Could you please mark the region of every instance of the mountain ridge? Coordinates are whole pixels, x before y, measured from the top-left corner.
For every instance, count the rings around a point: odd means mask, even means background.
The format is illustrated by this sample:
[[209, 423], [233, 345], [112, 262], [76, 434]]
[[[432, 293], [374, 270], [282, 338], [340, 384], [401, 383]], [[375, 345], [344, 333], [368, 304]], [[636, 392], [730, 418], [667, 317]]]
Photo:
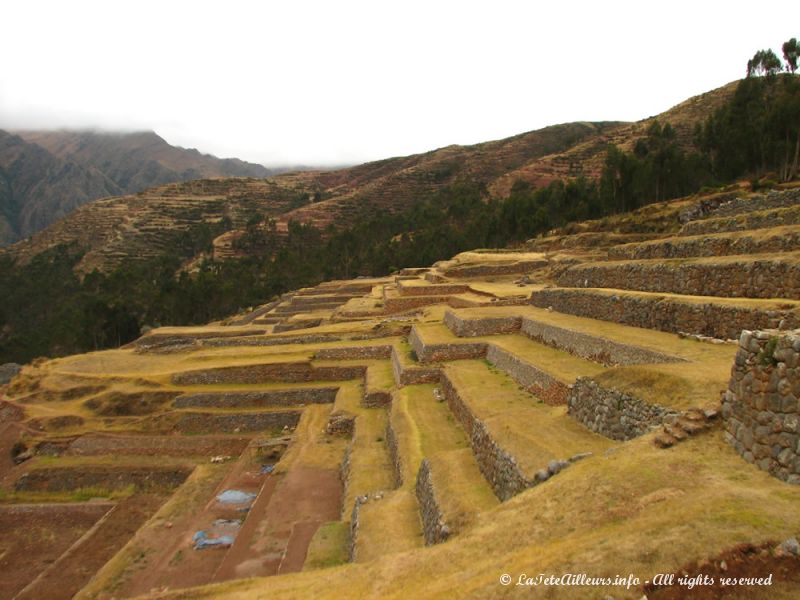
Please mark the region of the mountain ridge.
[[0, 244], [5, 244], [25, 238], [66, 216], [90, 200], [133, 193], [158, 185], [199, 178], [226, 176], [264, 177], [273, 172], [265, 167], [236, 159], [221, 159], [195, 150], [172, 146], [154, 132], [115, 133], [111, 132], [58, 130], [54, 131], [40, 130], [0, 131], [0, 174], [3, 192], [0, 198]]

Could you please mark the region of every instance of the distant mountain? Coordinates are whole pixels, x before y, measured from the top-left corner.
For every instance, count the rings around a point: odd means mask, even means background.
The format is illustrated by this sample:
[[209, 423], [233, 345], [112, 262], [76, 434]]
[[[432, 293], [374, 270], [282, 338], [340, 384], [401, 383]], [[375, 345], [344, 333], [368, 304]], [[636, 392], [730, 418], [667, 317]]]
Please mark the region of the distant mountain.
[[40, 146], [27, 142], [20, 137], [0, 130], [0, 246], [30, 235], [61, 219], [83, 204], [97, 198], [119, 194], [122, 190], [100, 170], [91, 166], [84, 167], [73, 161], [59, 158]]
[[90, 200], [111, 196], [136, 193], [155, 186], [196, 179], [222, 177], [265, 177], [274, 172], [262, 166], [235, 159], [221, 159], [189, 149], [172, 146], [153, 132], [113, 133], [86, 131], [17, 131], [13, 133], [0, 131], [0, 244], [6, 244], [29, 236], [63, 217]]

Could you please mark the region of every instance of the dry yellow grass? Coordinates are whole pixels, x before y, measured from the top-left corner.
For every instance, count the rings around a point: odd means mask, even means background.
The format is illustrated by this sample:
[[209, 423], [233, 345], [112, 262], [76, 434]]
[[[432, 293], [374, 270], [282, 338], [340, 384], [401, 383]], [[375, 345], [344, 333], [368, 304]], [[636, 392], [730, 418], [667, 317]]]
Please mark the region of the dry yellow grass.
[[386, 409], [373, 409], [359, 408], [357, 414], [353, 439], [350, 446], [350, 465], [348, 478], [345, 487], [345, 495], [342, 506], [342, 520], [349, 521], [355, 498], [372, 492], [392, 489], [394, 485], [394, 474], [386, 443], [386, 432], [388, 417]]
[[303, 566], [304, 571], [327, 568], [345, 563], [349, 560], [348, 546], [349, 542], [349, 532], [347, 524], [339, 521], [322, 524], [314, 535], [308, 549], [306, 560]]
[[421, 546], [423, 541], [417, 501], [413, 491], [401, 489], [384, 493], [382, 498], [370, 500], [360, 508], [359, 525], [355, 548], [357, 562], [368, 562], [387, 555], [398, 553]]
[[275, 467], [274, 472], [278, 474], [287, 472], [290, 468], [303, 467], [325, 469], [338, 469], [341, 462], [346, 444], [344, 439], [325, 435], [325, 430], [332, 409], [331, 405], [309, 405], [305, 409], [293, 435], [293, 441], [289, 448]]
[[445, 372], [463, 400], [474, 414], [485, 423], [494, 438], [509, 452], [514, 456], [525, 474], [532, 479], [536, 471], [547, 466], [548, 461], [555, 459], [565, 459], [583, 452], [601, 452], [612, 445], [612, 441], [591, 432], [566, 415], [566, 407], [549, 406], [537, 401], [533, 396], [519, 389], [518, 385], [506, 375], [496, 371], [484, 362], [475, 360], [454, 362], [445, 366]]

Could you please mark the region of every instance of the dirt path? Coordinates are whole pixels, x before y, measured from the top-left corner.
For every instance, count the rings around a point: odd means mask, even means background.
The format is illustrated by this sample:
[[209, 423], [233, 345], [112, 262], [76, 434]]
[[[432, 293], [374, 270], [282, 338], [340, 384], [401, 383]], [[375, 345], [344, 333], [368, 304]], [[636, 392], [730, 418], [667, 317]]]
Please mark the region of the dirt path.
[[300, 571], [306, 558], [309, 542], [321, 523], [338, 519], [341, 506], [342, 486], [336, 470], [298, 467], [290, 469], [288, 473], [282, 476], [271, 478], [279, 480], [268, 502], [259, 505], [248, 518], [248, 527], [246, 531], [242, 531], [215, 575], [214, 582], [253, 576], [263, 576]]

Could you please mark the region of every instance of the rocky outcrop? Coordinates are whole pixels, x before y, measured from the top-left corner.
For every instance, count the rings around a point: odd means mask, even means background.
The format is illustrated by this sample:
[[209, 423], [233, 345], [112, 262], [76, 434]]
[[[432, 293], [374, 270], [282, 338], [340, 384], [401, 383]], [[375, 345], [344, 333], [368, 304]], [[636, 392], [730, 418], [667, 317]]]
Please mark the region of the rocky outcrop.
[[4, 385], [9, 383], [21, 370], [22, 366], [16, 363], [6, 363], [0, 366], [0, 385]]
[[722, 413], [726, 439], [746, 461], [778, 478], [793, 484], [800, 484], [800, 362], [800, 330], [781, 332], [774, 330], [742, 331], [728, 389], [723, 398]]

